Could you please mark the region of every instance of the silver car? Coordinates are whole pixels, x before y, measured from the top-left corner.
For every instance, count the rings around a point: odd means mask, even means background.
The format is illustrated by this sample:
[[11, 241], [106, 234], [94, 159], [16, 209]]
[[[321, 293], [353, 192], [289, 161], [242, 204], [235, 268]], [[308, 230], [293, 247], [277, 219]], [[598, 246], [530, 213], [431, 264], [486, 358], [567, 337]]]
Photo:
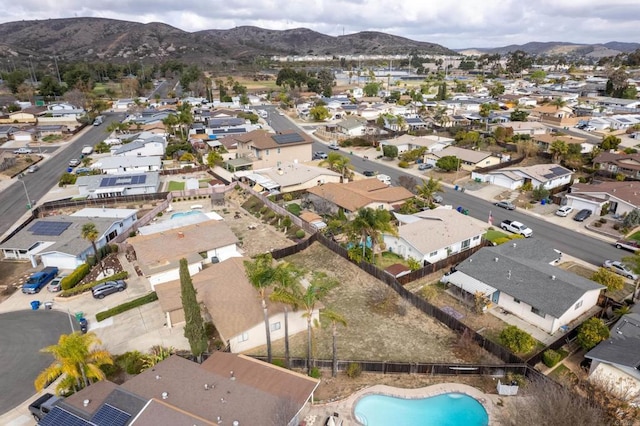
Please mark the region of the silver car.
[[603, 267], [609, 270], [625, 277], [632, 280], [638, 280], [638, 275], [620, 261], [615, 261], [607, 260], [603, 263]]
[[127, 283], [123, 280], [117, 280], [113, 281], [108, 281], [98, 285], [97, 285], [91, 289], [94, 298], [101, 299], [110, 294], [123, 291], [127, 288]]

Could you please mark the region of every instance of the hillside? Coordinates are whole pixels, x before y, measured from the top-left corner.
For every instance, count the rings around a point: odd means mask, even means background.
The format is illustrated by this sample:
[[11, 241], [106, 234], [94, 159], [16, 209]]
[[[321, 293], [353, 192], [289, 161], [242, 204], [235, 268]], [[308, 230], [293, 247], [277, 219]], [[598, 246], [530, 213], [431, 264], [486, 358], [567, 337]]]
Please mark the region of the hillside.
[[497, 53], [504, 55], [517, 50], [523, 51], [531, 55], [545, 55], [550, 56], [555, 55], [578, 56], [584, 56], [594, 58], [599, 58], [607, 56], [614, 56], [623, 53], [630, 53], [640, 48], [640, 43], [626, 43], [614, 41], [602, 44], [582, 44], [563, 42], [532, 42], [521, 45], [511, 45], [493, 48], [470, 48], [457, 50], [460, 54], [470, 55], [493, 54]]
[[162, 23], [141, 23], [99, 18], [70, 18], [12, 22], [0, 24], [0, 59], [8, 57], [18, 58], [31, 56], [35, 58], [56, 56], [66, 60], [95, 60], [99, 59], [123, 62], [129, 61], [178, 59], [187, 62], [216, 63], [224, 61], [251, 62], [255, 57], [278, 55], [310, 55], [400, 54], [413, 52], [427, 54], [457, 54], [446, 48], [436, 44], [416, 41], [383, 33], [366, 32], [334, 37], [303, 28], [278, 31], [246, 26], [225, 30], [207, 30], [190, 33]]

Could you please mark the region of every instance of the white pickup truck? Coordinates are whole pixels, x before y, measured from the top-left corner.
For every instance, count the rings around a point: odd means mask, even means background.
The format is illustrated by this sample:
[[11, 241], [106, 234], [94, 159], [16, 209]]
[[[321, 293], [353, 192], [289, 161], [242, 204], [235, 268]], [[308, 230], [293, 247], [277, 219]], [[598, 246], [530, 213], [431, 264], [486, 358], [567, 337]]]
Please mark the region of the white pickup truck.
[[93, 147], [85, 145], [82, 150], [81, 153], [86, 156], [87, 155], [89, 155], [93, 153]]
[[532, 237], [532, 230], [525, 225], [519, 222], [510, 220], [505, 220], [501, 222], [500, 227], [501, 229], [517, 234], [521, 235], [526, 238]]

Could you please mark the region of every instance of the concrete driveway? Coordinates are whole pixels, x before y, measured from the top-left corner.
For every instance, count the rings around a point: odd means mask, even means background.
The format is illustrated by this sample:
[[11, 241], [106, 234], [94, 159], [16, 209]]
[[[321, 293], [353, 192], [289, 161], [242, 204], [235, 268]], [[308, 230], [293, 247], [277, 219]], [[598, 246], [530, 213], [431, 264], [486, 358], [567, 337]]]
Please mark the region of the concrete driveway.
[[54, 360], [51, 355], [39, 352], [41, 348], [57, 343], [59, 336], [70, 332], [70, 322], [67, 314], [51, 310], [41, 310], [36, 311], [24, 310], [0, 314], [0, 396], [0, 414], [4, 413], [23, 402], [35, 394], [33, 382], [40, 372]]

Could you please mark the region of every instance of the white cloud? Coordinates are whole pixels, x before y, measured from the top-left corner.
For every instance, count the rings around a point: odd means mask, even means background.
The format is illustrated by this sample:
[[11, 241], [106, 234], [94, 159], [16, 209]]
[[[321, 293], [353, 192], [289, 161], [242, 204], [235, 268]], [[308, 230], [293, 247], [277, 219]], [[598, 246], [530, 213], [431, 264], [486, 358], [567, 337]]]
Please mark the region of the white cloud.
[[330, 35], [339, 35], [368, 30], [387, 32], [416, 40], [436, 43], [452, 48], [475, 47], [493, 47], [537, 41], [560, 41], [582, 43], [604, 43], [610, 41], [637, 41], [637, 31], [640, 3], [636, 0], [535, 0], [458, 0], [454, 1], [418, 0], [393, 1], [387, 0], [221, 0], [112, 0], [89, 3], [84, 0], [22, 0], [18, 2], [5, 2], [0, 22], [23, 20], [74, 17], [101, 17], [143, 22], [162, 22], [187, 31], [197, 31], [207, 29], [227, 29], [236, 26], [250, 25], [277, 30], [305, 27]]

